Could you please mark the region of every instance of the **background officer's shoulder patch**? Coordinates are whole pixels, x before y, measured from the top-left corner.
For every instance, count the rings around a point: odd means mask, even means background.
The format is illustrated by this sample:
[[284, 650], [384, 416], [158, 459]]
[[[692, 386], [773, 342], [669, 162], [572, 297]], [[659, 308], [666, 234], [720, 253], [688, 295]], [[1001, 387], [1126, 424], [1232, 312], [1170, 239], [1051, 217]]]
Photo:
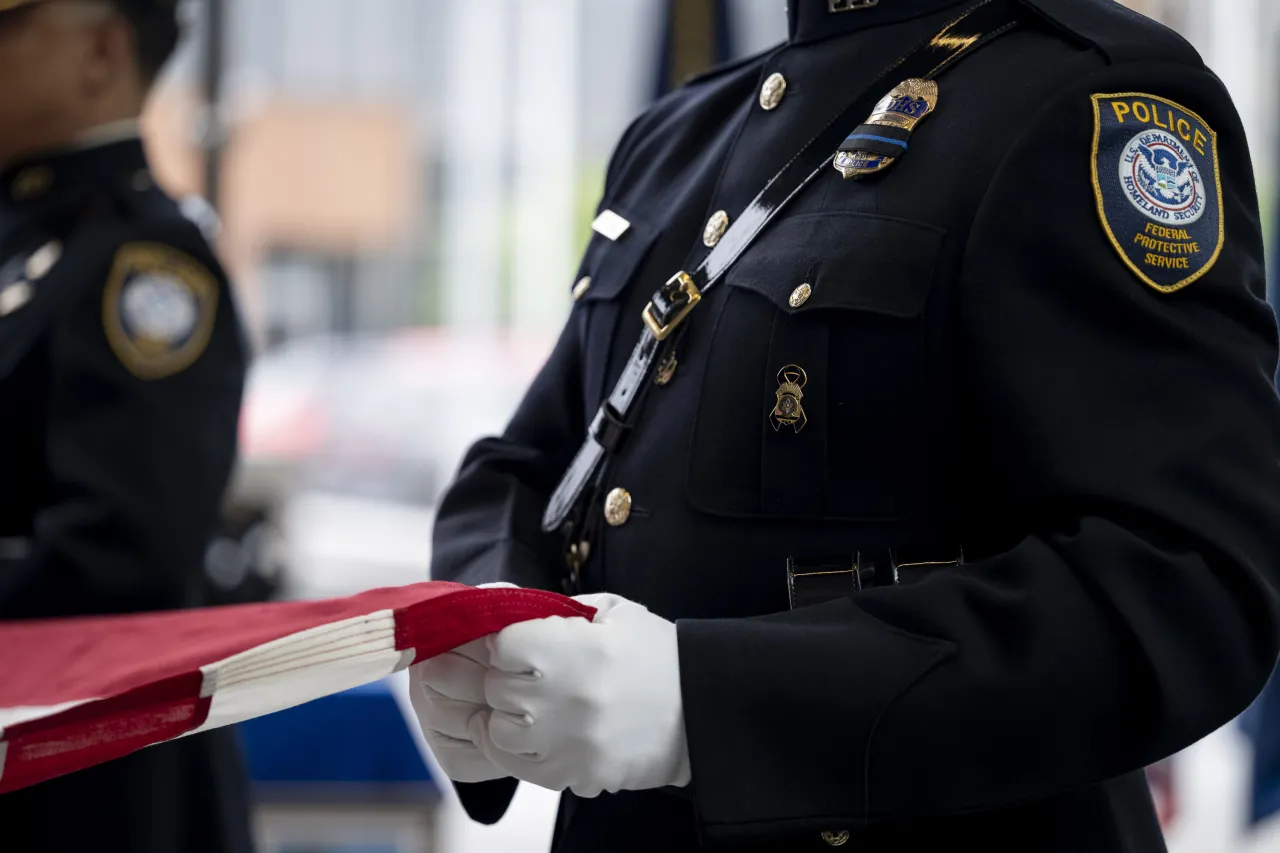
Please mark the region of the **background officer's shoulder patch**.
[[1189, 285], [1208, 273], [1219, 258], [1226, 237], [1216, 134], [1199, 115], [1165, 98], [1141, 93], [1093, 94], [1095, 129], [1092, 163], [1093, 183], [1102, 226], [1124, 263], [1144, 282], [1160, 292], [1171, 293]]
[[128, 243], [118, 250], [104, 293], [104, 326], [110, 347], [129, 371], [143, 380], [161, 379], [178, 373], [190, 367], [206, 349], [214, 327], [219, 297], [218, 279], [207, 266], [184, 252], [160, 243]]

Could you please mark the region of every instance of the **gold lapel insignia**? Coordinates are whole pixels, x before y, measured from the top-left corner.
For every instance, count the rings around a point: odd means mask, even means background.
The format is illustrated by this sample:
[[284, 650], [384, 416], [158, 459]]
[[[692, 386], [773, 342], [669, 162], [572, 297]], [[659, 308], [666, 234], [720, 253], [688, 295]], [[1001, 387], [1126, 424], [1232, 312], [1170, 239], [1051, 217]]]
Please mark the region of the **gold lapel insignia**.
[[834, 158], [833, 165], [846, 179], [880, 172], [890, 167], [908, 150], [910, 137], [914, 129], [936, 109], [939, 99], [939, 89], [935, 80], [909, 79], [900, 84], [881, 100], [865, 123], [856, 128], [841, 146]]
[[802, 407], [803, 389], [807, 384], [807, 375], [803, 369], [796, 365], [787, 365], [781, 369], [778, 375], [779, 386], [776, 392], [776, 404], [770, 415], [770, 420], [776, 432], [784, 426], [791, 426], [797, 434], [807, 425], [807, 417]]

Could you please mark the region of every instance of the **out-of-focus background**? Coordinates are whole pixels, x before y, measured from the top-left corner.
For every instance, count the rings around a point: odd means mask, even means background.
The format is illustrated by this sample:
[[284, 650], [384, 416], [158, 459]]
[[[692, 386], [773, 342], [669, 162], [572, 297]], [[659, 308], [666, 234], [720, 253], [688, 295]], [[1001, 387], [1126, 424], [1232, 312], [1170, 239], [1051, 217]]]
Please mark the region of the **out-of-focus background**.
[[[256, 350], [242, 423], [242, 459], [227, 507], [225, 529], [209, 550], [208, 572], [227, 601], [331, 596], [426, 578], [434, 507], [470, 441], [499, 431], [549, 350], [570, 306], [569, 292], [612, 146], [629, 121], [671, 84], [712, 64], [764, 48], [786, 37], [782, 0], [189, 0], [187, 42], [146, 118], [147, 137], [162, 180], [172, 191], [206, 197], [220, 214], [220, 249], [238, 284], [241, 307]], [[548, 845], [556, 796], [524, 786], [511, 815], [494, 829], [469, 825], [406, 720], [405, 682], [395, 679], [243, 727], [259, 800], [259, 831], [264, 853], [542, 852]], [[1254, 721], [1280, 715], [1279, 698], [1151, 772], [1174, 853], [1280, 850], [1280, 790], [1254, 778]], [[1128, 0], [1130, 5], [1177, 28], [1197, 46], [1231, 89], [1248, 131], [1270, 236], [1276, 180], [1280, 5], [1272, 0]]]

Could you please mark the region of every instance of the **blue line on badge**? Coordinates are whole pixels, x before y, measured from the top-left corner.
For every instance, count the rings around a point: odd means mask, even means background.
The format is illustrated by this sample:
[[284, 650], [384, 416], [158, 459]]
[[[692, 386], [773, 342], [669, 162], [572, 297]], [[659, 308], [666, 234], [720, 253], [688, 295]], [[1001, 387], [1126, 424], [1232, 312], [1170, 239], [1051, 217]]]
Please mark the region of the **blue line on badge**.
[[845, 143], [857, 140], [871, 140], [893, 144], [899, 146], [905, 150], [908, 149], [908, 144], [904, 141], [876, 135], [866, 134], [856, 134], [849, 136]]

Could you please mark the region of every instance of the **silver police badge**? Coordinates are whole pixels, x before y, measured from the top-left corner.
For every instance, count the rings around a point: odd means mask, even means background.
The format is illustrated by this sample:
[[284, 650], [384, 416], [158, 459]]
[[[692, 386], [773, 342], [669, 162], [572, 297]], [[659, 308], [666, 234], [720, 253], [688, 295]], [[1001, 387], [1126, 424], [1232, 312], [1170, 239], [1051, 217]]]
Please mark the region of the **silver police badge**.
[[908, 150], [910, 137], [915, 128], [936, 109], [939, 98], [939, 89], [935, 80], [909, 79], [900, 84], [879, 102], [869, 119], [854, 131], [841, 146], [834, 158], [833, 165], [846, 179], [876, 173], [889, 168]]

